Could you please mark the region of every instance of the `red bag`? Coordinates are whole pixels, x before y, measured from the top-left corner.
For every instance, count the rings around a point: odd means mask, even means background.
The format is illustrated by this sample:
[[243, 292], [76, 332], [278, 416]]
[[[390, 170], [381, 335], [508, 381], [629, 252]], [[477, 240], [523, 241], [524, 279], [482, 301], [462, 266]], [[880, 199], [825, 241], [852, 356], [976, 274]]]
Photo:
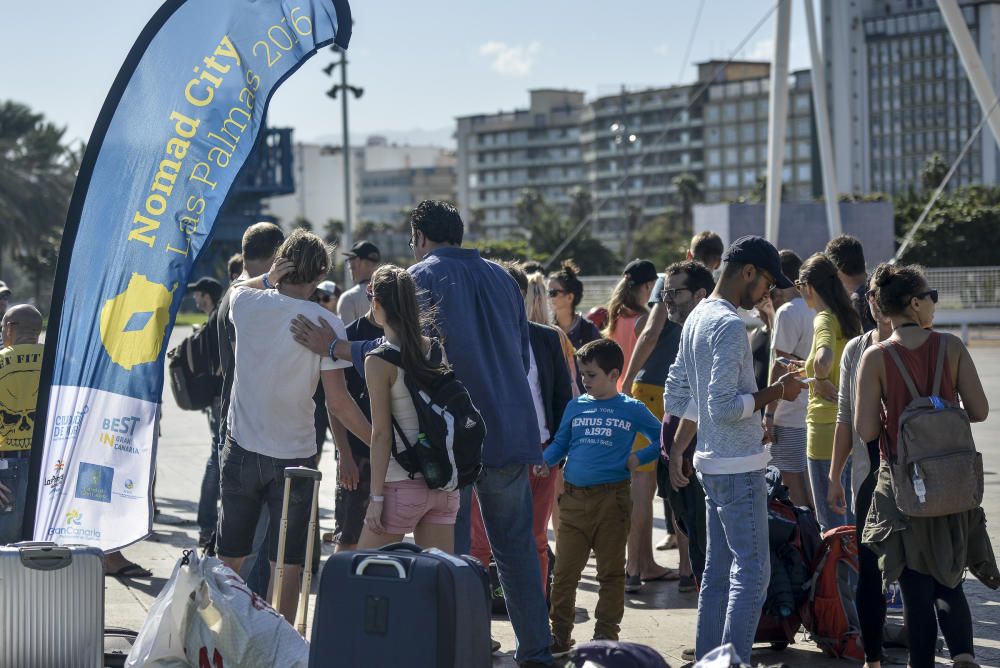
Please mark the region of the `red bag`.
[[865, 658], [861, 637], [859, 620], [855, 604], [855, 599], [859, 568], [856, 528], [852, 526], [843, 526], [826, 531], [813, 571], [813, 579], [810, 593], [808, 626], [817, 644], [828, 656], [864, 662]]

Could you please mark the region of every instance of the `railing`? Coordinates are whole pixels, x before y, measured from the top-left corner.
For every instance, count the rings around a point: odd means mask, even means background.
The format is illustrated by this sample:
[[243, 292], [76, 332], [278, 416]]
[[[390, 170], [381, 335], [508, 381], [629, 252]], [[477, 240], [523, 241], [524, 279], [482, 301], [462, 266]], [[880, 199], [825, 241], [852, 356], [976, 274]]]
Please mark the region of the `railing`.
[[[982, 267], [929, 268], [925, 270], [928, 283], [931, 288], [938, 290], [939, 300], [935, 317], [935, 324], [945, 327], [960, 327], [963, 340], [968, 340], [970, 326], [1000, 325], [1000, 266]], [[584, 312], [597, 305], [606, 305], [620, 277], [616, 276], [581, 277], [585, 290], [579, 309]]]

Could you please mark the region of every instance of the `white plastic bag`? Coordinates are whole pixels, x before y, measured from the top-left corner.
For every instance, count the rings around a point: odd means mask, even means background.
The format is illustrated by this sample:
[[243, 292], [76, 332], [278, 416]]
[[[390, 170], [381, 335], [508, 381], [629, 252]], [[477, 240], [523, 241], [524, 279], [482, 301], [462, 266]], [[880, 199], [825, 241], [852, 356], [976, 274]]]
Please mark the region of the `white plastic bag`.
[[695, 664], [695, 668], [728, 668], [733, 665], [739, 665], [743, 663], [731, 643], [727, 643], [714, 649], [708, 653], [699, 661]]
[[216, 558], [199, 559], [192, 551], [186, 564], [181, 559], [164, 589], [154, 603], [126, 663], [127, 668], [139, 667], [174, 668], [182, 666], [197, 668], [270, 668], [276, 667], [307, 668], [309, 644], [265, 601], [251, 592], [240, 577]]

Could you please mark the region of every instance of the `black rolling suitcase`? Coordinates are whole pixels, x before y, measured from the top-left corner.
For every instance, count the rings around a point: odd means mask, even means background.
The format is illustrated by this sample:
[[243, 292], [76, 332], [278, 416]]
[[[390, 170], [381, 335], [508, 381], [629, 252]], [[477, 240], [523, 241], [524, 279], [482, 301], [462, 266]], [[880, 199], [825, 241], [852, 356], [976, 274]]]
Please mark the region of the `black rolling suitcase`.
[[449, 555], [436, 550], [424, 551], [412, 544], [399, 543], [376, 550], [336, 553], [328, 559], [322, 571], [312, 629], [309, 667], [330, 666], [331, 657], [336, 657], [337, 666], [406, 666], [410, 668], [478, 668], [491, 666], [489, 581], [485, 569], [474, 558]]

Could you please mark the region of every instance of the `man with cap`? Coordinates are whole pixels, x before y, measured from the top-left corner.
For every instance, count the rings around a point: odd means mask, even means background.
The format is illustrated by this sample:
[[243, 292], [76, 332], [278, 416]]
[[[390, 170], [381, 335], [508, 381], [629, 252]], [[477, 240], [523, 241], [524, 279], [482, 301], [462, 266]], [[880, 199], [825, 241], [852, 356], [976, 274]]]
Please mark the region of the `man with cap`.
[[324, 280], [318, 285], [314, 297], [323, 308], [327, 309], [330, 313], [338, 314], [338, 303], [339, 297], [343, 294], [341, 289], [335, 282], [328, 280]]
[[12, 293], [4, 281], [0, 281], [0, 318], [2, 318], [7, 310], [9, 305], [9, 301]]
[[218, 458], [222, 387], [219, 345], [218, 314], [218, 305], [224, 291], [221, 283], [210, 277], [204, 277], [187, 286], [199, 310], [209, 315], [205, 330], [195, 335], [207, 336], [211, 359], [216, 362], [218, 369], [217, 393], [209, 406], [204, 409], [207, 416], [212, 440], [210, 453], [203, 476], [197, 514], [199, 529], [199, 545], [211, 551], [213, 537], [218, 519], [217, 503], [219, 498], [220, 474]]
[[[695, 308], [684, 323], [678, 355], [668, 374], [665, 396], [666, 413], [683, 417], [678, 433], [685, 432], [684, 423], [697, 422], [698, 441], [693, 463], [706, 494], [708, 534], [706, 567], [699, 595], [696, 647], [697, 660], [721, 644], [732, 643], [743, 663], [750, 663], [750, 653], [770, 577], [766, 487], [764, 473], [770, 457], [762, 442], [763, 430], [757, 413], [770, 402], [796, 399], [804, 385], [794, 372], [783, 375], [772, 385], [758, 391], [746, 328], [736, 309], [749, 309], [766, 297], [772, 288], [791, 288], [791, 282], [783, 275], [777, 249], [760, 236], [745, 236], [733, 243], [724, 255], [722, 275], [713, 293]], [[688, 478], [681, 472], [681, 462], [671, 458], [670, 479], [675, 489], [688, 485]]]
[[352, 277], [355, 285], [343, 293], [340, 298], [337, 309], [341, 319], [346, 325], [353, 322], [368, 312], [370, 304], [367, 294], [367, 286], [373, 273], [380, 263], [381, 258], [379, 248], [367, 240], [360, 240], [352, 246], [349, 252], [343, 253], [347, 258]]

